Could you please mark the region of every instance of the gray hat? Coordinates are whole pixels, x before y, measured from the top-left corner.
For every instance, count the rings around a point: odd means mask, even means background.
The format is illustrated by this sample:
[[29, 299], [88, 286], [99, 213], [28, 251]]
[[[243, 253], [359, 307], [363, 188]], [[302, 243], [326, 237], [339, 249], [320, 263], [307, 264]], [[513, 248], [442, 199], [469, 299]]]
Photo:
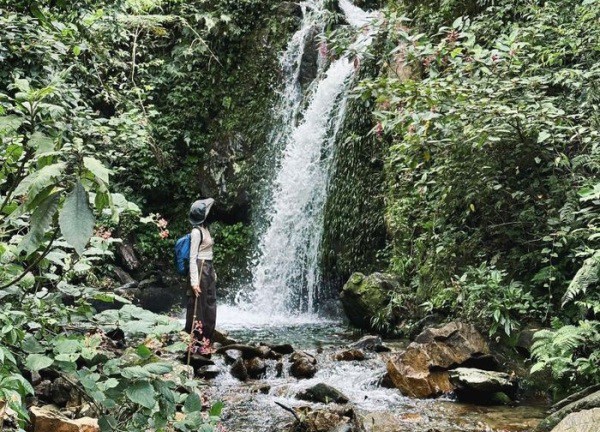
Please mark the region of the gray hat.
[[208, 215], [211, 208], [215, 200], [211, 198], [206, 198], [208, 199], [198, 200], [193, 203], [190, 209], [189, 215], [189, 219], [190, 223], [194, 226], [201, 225], [205, 220]]

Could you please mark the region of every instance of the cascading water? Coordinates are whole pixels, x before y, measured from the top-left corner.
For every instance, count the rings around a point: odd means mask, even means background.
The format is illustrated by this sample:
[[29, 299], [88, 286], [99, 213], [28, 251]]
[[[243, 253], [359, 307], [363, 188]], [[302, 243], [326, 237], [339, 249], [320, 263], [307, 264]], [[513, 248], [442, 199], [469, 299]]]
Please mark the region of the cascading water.
[[[287, 78], [284, 92], [278, 108], [285, 111], [278, 114], [281, 123], [273, 137], [273, 147], [284, 147], [283, 156], [273, 183], [268, 215], [269, 226], [265, 231], [259, 245], [260, 257], [253, 276], [254, 295], [251, 301], [254, 308], [274, 314], [312, 312], [316, 310], [320, 282], [318, 260], [323, 228], [324, 209], [335, 140], [345, 114], [348, 87], [355, 69], [354, 63], [346, 56], [334, 61], [325, 69], [326, 59], [320, 55], [317, 77], [307, 98], [309, 102], [304, 111], [299, 112], [303, 101], [299, 81], [299, 73], [307, 39], [316, 27], [322, 31], [324, 14], [322, 0], [303, 4], [304, 16], [302, 27], [293, 37], [282, 59]], [[354, 26], [363, 26], [370, 20], [367, 14], [346, 0], [340, 0], [340, 7], [347, 15], [347, 21]], [[370, 39], [362, 35], [356, 43], [357, 47], [367, 46]], [[297, 124], [298, 113], [303, 117]]]

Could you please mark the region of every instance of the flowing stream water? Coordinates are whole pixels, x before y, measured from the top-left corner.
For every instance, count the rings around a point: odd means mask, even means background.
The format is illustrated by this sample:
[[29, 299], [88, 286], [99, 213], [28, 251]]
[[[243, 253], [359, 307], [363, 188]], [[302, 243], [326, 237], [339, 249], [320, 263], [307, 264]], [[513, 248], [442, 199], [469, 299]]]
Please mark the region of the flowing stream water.
[[[362, 362], [338, 362], [331, 359], [334, 351], [358, 338], [340, 319], [329, 319], [318, 315], [320, 278], [318, 260], [323, 228], [324, 209], [336, 140], [346, 112], [346, 102], [357, 64], [346, 56], [330, 61], [325, 48], [318, 56], [315, 80], [303, 90], [300, 82], [302, 66], [307, 49], [314, 49], [314, 36], [324, 31], [326, 13], [322, 0], [308, 0], [301, 3], [303, 18], [300, 28], [293, 36], [281, 58], [285, 79], [279, 102], [272, 113], [279, 123], [271, 135], [271, 149], [280, 153], [265, 206], [266, 224], [259, 246], [259, 259], [254, 268], [252, 289], [239, 295], [234, 305], [219, 305], [217, 327], [242, 343], [289, 343], [318, 357], [319, 370], [313, 379], [298, 380], [290, 376], [285, 366], [283, 376], [276, 377], [274, 364], [270, 364], [265, 379], [243, 383], [232, 377], [220, 356], [213, 356], [222, 372], [209, 387], [212, 397], [225, 400], [225, 424], [231, 432], [283, 431], [292, 418], [289, 413], [278, 407], [275, 402], [290, 406], [308, 405], [293, 397], [300, 391], [321, 381], [334, 386], [347, 396], [369, 431], [437, 431], [528, 430], [541, 414], [538, 408], [486, 408], [463, 405], [446, 400], [416, 400], [404, 397], [395, 389], [383, 388], [379, 384], [385, 371], [385, 358], [375, 353]], [[376, 15], [362, 10], [347, 0], [338, 0], [348, 24], [355, 29], [356, 39], [349, 50], [359, 56], [370, 45], [374, 35], [370, 24]], [[400, 349], [403, 345], [397, 342], [391, 348]]]

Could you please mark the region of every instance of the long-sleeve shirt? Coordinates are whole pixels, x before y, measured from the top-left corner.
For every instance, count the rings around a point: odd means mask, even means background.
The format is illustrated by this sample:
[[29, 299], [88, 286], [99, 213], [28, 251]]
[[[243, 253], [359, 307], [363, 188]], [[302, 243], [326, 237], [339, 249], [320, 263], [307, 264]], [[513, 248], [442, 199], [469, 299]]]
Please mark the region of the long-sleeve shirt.
[[202, 226], [198, 228], [194, 228], [191, 233], [190, 258], [189, 269], [190, 267], [190, 280], [191, 286], [199, 285], [200, 279], [198, 264], [199, 261], [212, 261], [213, 257], [213, 248], [214, 242], [208, 230]]

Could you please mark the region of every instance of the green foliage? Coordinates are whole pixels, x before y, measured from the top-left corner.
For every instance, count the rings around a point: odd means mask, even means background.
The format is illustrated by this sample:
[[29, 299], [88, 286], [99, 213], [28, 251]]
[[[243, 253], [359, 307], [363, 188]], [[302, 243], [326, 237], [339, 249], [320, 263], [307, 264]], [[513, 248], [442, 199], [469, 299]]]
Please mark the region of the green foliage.
[[541, 319], [546, 308], [544, 304], [538, 300], [519, 282], [513, 280], [506, 282], [507, 272], [489, 266], [485, 263], [477, 267], [469, 267], [463, 275], [454, 279], [452, 286], [441, 291], [424, 305], [428, 311], [443, 310], [474, 324], [479, 328], [487, 330], [490, 337], [501, 331], [507, 336], [512, 336], [521, 328], [524, 323]]
[[230, 225], [216, 223], [210, 226], [210, 229], [215, 241], [214, 251], [215, 255], [215, 266], [218, 270], [219, 283], [221, 287], [237, 287], [237, 285], [248, 282], [251, 277], [248, 260], [252, 251], [253, 239], [254, 234], [252, 228], [241, 223]]
[[563, 325], [559, 323], [560, 327], [556, 330], [541, 330], [535, 334], [535, 341], [532, 347], [532, 353], [536, 362], [531, 370], [532, 374], [549, 368], [553, 378], [560, 387], [571, 389], [584, 388], [594, 383], [600, 382], [600, 322], [584, 320], [575, 325]]

